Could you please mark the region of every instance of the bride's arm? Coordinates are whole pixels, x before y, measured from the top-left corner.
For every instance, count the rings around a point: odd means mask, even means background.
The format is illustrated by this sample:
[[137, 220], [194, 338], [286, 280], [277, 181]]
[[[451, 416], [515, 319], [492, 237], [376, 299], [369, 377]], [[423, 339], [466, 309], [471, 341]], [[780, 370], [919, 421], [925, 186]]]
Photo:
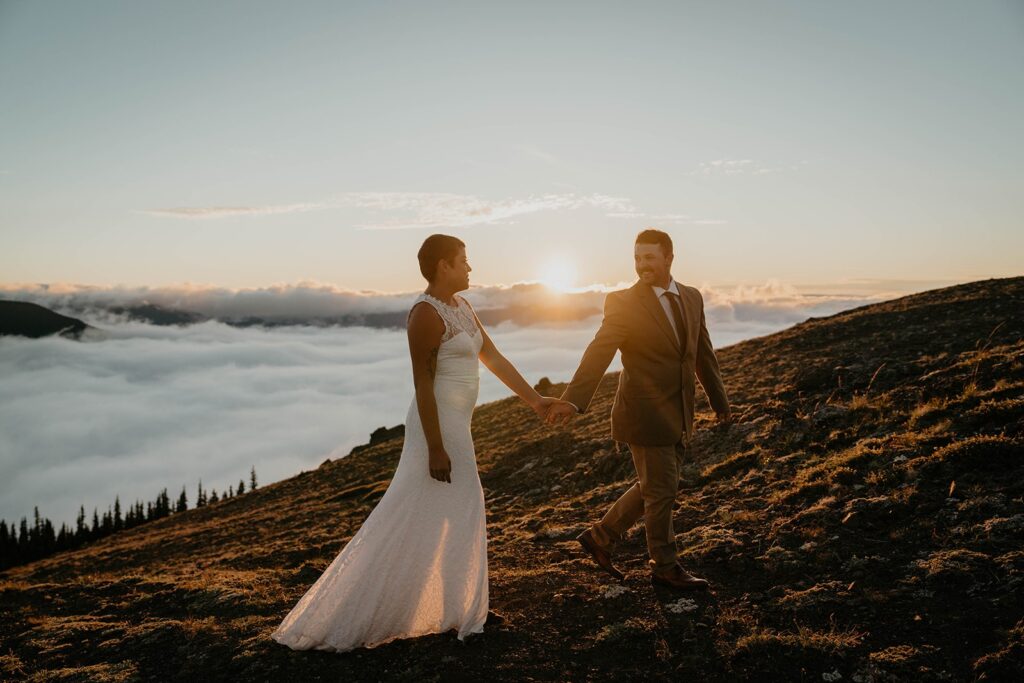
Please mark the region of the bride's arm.
[[415, 305], [410, 313], [407, 331], [411, 358], [417, 408], [428, 448], [428, 464], [431, 477], [440, 481], [450, 482], [451, 464], [442, 441], [436, 401], [433, 388], [437, 365], [437, 356], [446, 325], [430, 304]]
[[483, 343], [478, 357], [484, 365], [510, 389], [533, 409], [541, 418], [545, 417], [549, 406], [560, 401], [557, 399], [541, 396], [522, 376], [512, 363], [500, 353], [490, 338], [480, 320], [473, 311], [474, 318], [483, 337]]

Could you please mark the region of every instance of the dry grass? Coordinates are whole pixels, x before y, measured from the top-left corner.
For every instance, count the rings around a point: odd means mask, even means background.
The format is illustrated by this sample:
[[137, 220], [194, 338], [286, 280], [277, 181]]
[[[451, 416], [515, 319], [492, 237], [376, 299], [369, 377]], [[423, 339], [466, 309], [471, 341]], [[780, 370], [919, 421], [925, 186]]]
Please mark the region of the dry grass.
[[1015, 531], [1024, 518], [1024, 320], [1024, 279], [989, 281], [925, 293], [800, 324], [788, 330], [721, 350], [719, 358], [739, 423], [729, 430], [714, 429], [705, 405], [691, 465], [683, 478], [674, 523], [684, 565], [712, 581], [713, 593], [691, 596], [693, 607], [670, 609], [681, 597], [650, 587], [642, 523], [625, 535], [615, 561], [627, 573], [624, 595], [604, 597], [613, 582], [580, 553], [574, 537], [636, 479], [628, 453], [617, 452], [607, 430], [616, 377], [605, 378], [591, 409], [564, 430], [549, 430], [513, 399], [478, 407], [472, 428], [488, 504], [490, 602], [509, 622], [463, 644], [447, 633], [343, 655], [292, 652], [268, 639], [271, 631], [358, 528], [384, 490], [398, 460], [399, 437], [232, 500], [184, 513], [0, 575], [0, 679], [224, 681], [335, 680], [819, 680], [838, 671], [844, 680], [968, 680], [985, 673], [992, 681], [1024, 678], [1019, 607], [1024, 601], [1024, 552]]

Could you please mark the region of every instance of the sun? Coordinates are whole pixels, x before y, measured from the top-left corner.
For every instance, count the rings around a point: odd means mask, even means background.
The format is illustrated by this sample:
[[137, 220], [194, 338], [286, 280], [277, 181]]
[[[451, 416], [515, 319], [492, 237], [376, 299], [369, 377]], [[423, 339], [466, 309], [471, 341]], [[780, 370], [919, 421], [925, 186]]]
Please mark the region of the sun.
[[544, 264], [540, 272], [540, 282], [553, 291], [561, 293], [568, 292], [576, 286], [576, 282], [577, 274], [575, 266], [570, 261], [562, 259], [553, 259]]

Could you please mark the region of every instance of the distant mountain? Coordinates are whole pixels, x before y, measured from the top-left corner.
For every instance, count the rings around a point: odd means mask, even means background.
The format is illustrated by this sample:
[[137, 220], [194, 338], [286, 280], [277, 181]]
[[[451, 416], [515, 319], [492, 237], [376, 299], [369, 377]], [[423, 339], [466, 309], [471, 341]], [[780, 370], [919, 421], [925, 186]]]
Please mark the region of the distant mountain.
[[[119, 305], [74, 302], [66, 303], [62, 308], [80, 314], [94, 314], [99, 311], [159, 326], [185, 326], [216, 319], [225, 324], [242, 328], [260, 326], [273, 328], [282, 326], [349, 327], [357, 326], [384, 329], [405, 329], [408, 311], [354, 313], [330, 315], [221, 316], [217, 318], [193, 311], [143, 301], [138, 303]], [[25, 336], [36, 337], [59, 332], [77, 339], [81, 331], [87, 328], [99, 331], [80, 320], [62, 315], [34, 303], [3, 300], [0, 304], [0, 334], [21, 334]], [[507, 321], [522, 325], [583, 320], [600, 313], [600, 309], [569, 297], [561, 302], [528, 306], [522, 305], [480, 309], [477, 313], [485, 325], [492, 326]], [[6, 304], [15, 305], [5, 309]]]
[[718, 355], [737, 419], [731, 428], [716, 427], [703, 397], [698, 407], [696, 444], [683, 472], [674, 524], [683, 565], [712, 582], [712, 594], [678, 595], [651, 588], [642, 525], [629, 532], [615, 557], [628, 576], [621, 586], [597, 570], [572, 539], [636, 479], [630, 457], [609, 439], [608, 417], [618, 375], [607, 375], [590, 410], [565, 429], [549, 429], [514, 398], [477, 407], [472, 426], [487, 503], [490, 601], [508, 621], [460, 644], [450, 632], [345, 654], [292, 651], [270, 640], [270, 633], [360, 526], [391, 481], [404, 441], [398, 428], [380, 429], [365, 448], [236, 498], [170, 516], [81, 548], [0, 573], [0, 678], [42, 680], [288, 681], [295, 680], [474, 680], [839, 681], [1024, 681], [1024, 277], [970, 283], [854, 309], [721, 349]]
[[[273, 327], [288, 325], [337, 326], [345, 327], [360, 326], [376, 328], [405, 329], [408, 312], [403, 311], [351, 314], [332, 316], [297, 316], [291, 317], [277, 316], [273, 317], [249, 316], [242, 318], [226, 318], [221, 321], [226, 324], [238, 327], [262, 326]], [[477, 314], [486, 326], [491, 326], [508, 321], [523, 326], [542, 323], [565, 322], [583, 320], [600, 313], [600, 309], [587, 306], [508, 306], [504, 307], [477, 310]]]
[[19, 336], [38, 338], [58, 334], [64, 337], [78, 340], [85, 331], [97, 329], [80, 320], [59, 314], [42, 306], [28, 302], [5, 300], [0, 300], [0, 336]]
[[152, 324], [164, 326], [177, 325], [187, 325], [202, 322], [208, 320], [208, 316], [193, 312], [169, 308], [164, 306], [148, 303], [144, 303], [128, 306], [110, 306], [106, 310], [113, 314], [126, 316], [131, 319], [138, 320]]
[[[297, 299], [293, 308], [282, 308], [276, 303], [264, 313], [249, 314], [233, 312], [231, 305], [193, 304], [206, 312], [187, 309], [188, 302], [157, 303], [144, 299], [115, 302], [72, 296], [60, 298], [60, 310], [87, 318], [104, 313], [157, 325], [188, 325], [213, 320], [237, 327], [274, 327], [303, 325], [323, 327], [338, 326], [342, 327], [361, 326], [385, 329], [405, 329], [407, 312], [402, 302], [389, 297], [376, 304], [384, 310], [334, 313], [311, 310], [307, 303]], [[472, 292], [468, 298], [476, 302], [478, 314], [486, 325], [496, 325], [506, 321], [521, 325], [578, 321], [600, 314], [603, 294], [592, 292], [570, 293], [555, 296], [542, 285], [520, 284], [507, 289], [481, 288]], [[385, 310], [396, 306], [400, 310]], [[409, 294], [408, 303], [415, 295]]]

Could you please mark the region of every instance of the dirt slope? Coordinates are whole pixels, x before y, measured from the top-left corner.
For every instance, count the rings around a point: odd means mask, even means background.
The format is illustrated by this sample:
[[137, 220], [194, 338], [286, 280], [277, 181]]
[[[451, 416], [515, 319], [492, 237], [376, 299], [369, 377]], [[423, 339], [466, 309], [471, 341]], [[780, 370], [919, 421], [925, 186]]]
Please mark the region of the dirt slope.
[[713, 582], [712, 594], [683, 597], [652, 589], [647, 579], [642, 526], [634, 528], [617, 556], [628, 577], [620, 588], [579, 553], [572, 538], [630, 484], [633, 472], [628, 452], [616, 452], [606, 424], [616, 376], [606, 377], [593, 410], [565, 430], [547, 429], [513, 399], [478, 407], [473, 427], [488, 504], [491, 605], [509, 621], [461, 644], [451, 633], [350, 653], [294, 652], [270, 640], [269, 633], [353, 534], [388, 484], [402, 444], [399, 436], [254, 492], [154, 522], [82, 549], [0, 573], [0, 677], [12, 680], [632, 680], [1010, 680], [1024, 673], [1024, 277], [940, 289], [803, 323], [783, 332], [723, 349], [719, 357], [739, 422], [728, 431], [714, 427], [706, 405], [701, 404], [694, 458], [683, 479], [675, 521], [685, 566]]

